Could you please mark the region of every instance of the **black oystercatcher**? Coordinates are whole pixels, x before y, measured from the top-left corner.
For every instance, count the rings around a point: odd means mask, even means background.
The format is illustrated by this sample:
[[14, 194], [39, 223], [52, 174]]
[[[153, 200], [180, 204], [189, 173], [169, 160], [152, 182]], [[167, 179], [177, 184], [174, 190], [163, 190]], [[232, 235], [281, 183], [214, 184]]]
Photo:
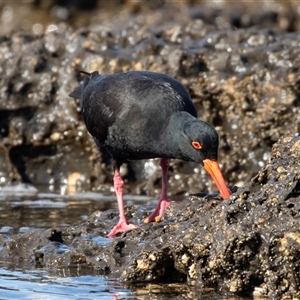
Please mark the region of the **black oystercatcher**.
[[218, 142], [218, 135], [214, 128], [197, 118], [197, 111], [187, 91], [180, 82], [164, 74], [145, 71], [132, 71], [110, 75], [101, 75], [97, 72], [89, 73], [84, 72], [87, 76], [82, 84], [69, 95], [74, 98], [80, 98], [82, 115], [88, 130], [98, 146], [107, 150], [114, 159], [114, 188], [116, 193], [120, 217], [118, 224], [109, 232], [108, 237], [115, 237], [118, 233], [137, 227], [128, 223], [125, 215], [123, 197], [123, 188], [124, 184], [119, 171], [122, 163], [131, 160], [155, 158], [161, 158], [160, 165], [162, 169], [162, 192], [156, 209], [144, 222], [160, 221], [170, 202], [167, 195], [167, 174], [170, 158], [174, 158], [201, 163], [212, 177], [224, 199], [228, 198], [230, 194], [217, 162]]

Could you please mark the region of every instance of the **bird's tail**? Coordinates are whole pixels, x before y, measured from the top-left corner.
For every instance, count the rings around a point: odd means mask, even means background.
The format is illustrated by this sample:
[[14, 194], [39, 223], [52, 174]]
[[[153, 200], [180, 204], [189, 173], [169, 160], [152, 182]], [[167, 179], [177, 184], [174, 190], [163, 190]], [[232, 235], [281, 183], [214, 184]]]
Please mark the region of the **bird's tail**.
[[82, 108], [83, 100], [84, 102], [83, 96], [83, 92], [88, 85], [91, 79], [92, 80], [96, 80], [100, 77], [104, 77], [100, 75], [98, 71], [95, 71], [91, 73], [84, 71], [83, 72], [82, 70], [78, 72], [87, 75], [84, 80], [83, 83], [76, 87], [69, 95], [71, 97], [80, 99], [80, 108]]
[[[80, 85], [75, 88], [69, 95], [70, 97], [75, 98], [81, 99], [82, 92], [83, 86], [81, 83]], [[85, 74], [86, 75], [90, 77], [91, 75], [92, 74], [85, 71], [80, 70], [79, 73]]]

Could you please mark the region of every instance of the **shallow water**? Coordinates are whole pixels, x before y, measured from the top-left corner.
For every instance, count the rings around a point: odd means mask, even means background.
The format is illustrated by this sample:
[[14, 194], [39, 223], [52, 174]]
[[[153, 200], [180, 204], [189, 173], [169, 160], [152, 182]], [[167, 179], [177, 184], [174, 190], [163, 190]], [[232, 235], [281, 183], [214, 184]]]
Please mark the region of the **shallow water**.
[[[0, 189], [0, 233], [20, 233], [32, 228], [38, 228], [47, 229], [52, 227], [76, 225], [86, 220], [94, 211], [99, 210], [103, 211], [117, 206], [115, 197], [113, 193], [109, 195], [105, 195], [101, 193], [87, 192], [72, 193], [65, 192], [61, 193], [57, 190], [53, 192], [45, 191], [44, 187], [36, 189], [34, 186], [20, 184], [20, 185]], [[155, 199], [143, 196], [134, 196], [126, 195], [124, 198], [127, 205], [138, 204], [146, 204], [155, 203]]]
[[176, 284], [164, 285], [154, 284], [142, 285], [131, 288], [125, 288], [116, 280], [111, 279], [109, 280], [96, 276], [90, 275], [70, 276], [67, 272], [64, 277], [55, 275], [55, 272], [44, 270], [20, 270], [18, 269], [12, 270], [2, 267], [0, 270], [0, 299], [41, 299], [67, 299], [78, 300], [98, 299], [117, 300], [126, 299], [149, 300], [157, 299], [161, 300], [174, 299], [228, 299], [237, 300], [242, 298], [229, 295], [217, 293], [210, 291], [204, 293], [188, 287], [183, 284]]
[[0, 295], [1, 299], [14, 299], [18, 298], [23, 299], [93, 299], [97, 298], [106, 299], [112, 299], [129, 298], [130, 291], [122, 288], [116, 281], [106, 280], [97, 276], [85, 275], [74, 277], [69, 277], [67, 273], [65, 277], [59, 277], [46, 270], [10, 270], [6, 268], [0, 268]]
[[184, 285], [171, 285], [167, 286], [161, 285], [151, 284], [129, 289], [124, 288], [117, 280], [106, 280], [98, 276], [86, 275], [76, 276], [70, 277], [67, 273], [65, 277], [57, 276], [51, 272], [43, 270], [33, 270], [29, 271], [19, 270], [10, 270], [6, 268], [0, 268], [0, 299], [52, 299], [70, 299], [74, 300], [78, 299], [106, 299], [110, 300], [131, 299], [161, 299], [159, 300], [169, 299], [240, 299], [235, 297], [223, 295], [212, 292], [208, 292], [204, 294], [195, 290], [191, 290]]

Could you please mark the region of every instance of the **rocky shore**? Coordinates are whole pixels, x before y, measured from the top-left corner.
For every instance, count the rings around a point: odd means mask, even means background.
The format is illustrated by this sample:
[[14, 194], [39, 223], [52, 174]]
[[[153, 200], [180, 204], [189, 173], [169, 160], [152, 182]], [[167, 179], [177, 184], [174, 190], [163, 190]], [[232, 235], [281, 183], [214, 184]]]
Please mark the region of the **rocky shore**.
[[[59, 21], [39, 34], [19, 29], [0, 33], [0, 187], [16, 183], [56, 186], [63, 184], [75, 185], [77, 190], [109, 191], [112, 181], [112, 171], [109, 157], [97, 149], [87, 132], [80, 115], [79, 103], [67, 96], [82, 79], [78, 70], [108, 74], [131, 70], [147, 70], [166, 73], [180, 80], [189, 91], [202, 119], [214, 125], [220, 136], [219, 160], [225, 177], [234, 192], [230, 200], [222, 201], [216, 194], [203, 195], [216, 189], [198, 164], [172, 161], [170, 173], [170, 196], [183, 202], [179, 204], [173, 203], [162, 223], [145, 225], [141, 222], [151, 209], [147, 207], [128, 207], [128, 217], [141, 227], [113, 240], [106, 239], [105, 235], [116, 221], [117, 214], [115, 210], [96, 212], [84, 223], [67, 228], [50, 228], [46, 231], [36, 230], [20, 235], [12, 236], [9, 241], [2, 241], [1, 258], [7, 260], [17, 257], [30, 263], [46, 267], [59, 266], [75, 266], [88, 267], [108, 276], [119, 277], [129, 284], [139, 281], [168, 282], [183, 282], [204, 287], [222, 288], [236, 294], [274, 296], [299, 296], [299, 220], [300, 166], [299, 156], [300, 92], [300, 7], [293, 1], [284, 4], [274, 1], [272, 8], [269, 1], [262, 1], [262, 8], [250, 6], [243, 2], [235, 8], [225, 1], [224, 8], [195, 1], [189, 4], [162, 2], [154, 7], [128, 1], [121, 13], [110, 18], [104, 7], [99, 13], [100, 19], [94, 17], [84, 27]], [[156, 161], [151, 161], [151, 173], [148, 162], [134, 162], [123, 167], [127, 193], [157, 197], [160, 179]]]

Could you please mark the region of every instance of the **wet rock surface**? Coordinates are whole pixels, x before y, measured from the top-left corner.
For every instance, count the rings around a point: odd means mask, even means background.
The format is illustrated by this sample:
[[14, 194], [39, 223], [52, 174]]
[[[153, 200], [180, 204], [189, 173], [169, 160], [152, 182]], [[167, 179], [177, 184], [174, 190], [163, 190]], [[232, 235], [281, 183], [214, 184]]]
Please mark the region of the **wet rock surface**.
[[300, 165], [299, 161], [300, 137], [285, 137], [273, 146], [272, 154], [264, 168], [246, 185], [238, 189], [232, 187], [233, 195], [229, 200], [223, 201], [215, 195], [209, 195], [205, 197], [191, 196], [179, 203], [174, 202], [168, 209], [165, 219], [160, 223], [143, 225], [142, 221], [150, 211], [151, 207], [139, 206], [132, 206], [127, 209], [129, 221], [140, 225], [137, 229], [129, 231], [114, 239], [104, 238], [116, 221], [117, 211], [112, 209], [103, 212], [95, 211], [85, 223], [65, 228], [55, 228], [47, 230], [33, 230], [21, 235], [14, 235], [10, 241], [4, 242], [1, 254], [2, 259], [14, 259], [26, 261], [30, 265], [52, 268], [88, 268], [110, 277], [118, 277], [128, 285], [140, 282], [162, 282], [166, 283], [183, 282], [203, 288], [211, 287], [243, 295], [258, 295], [270, 297], [299, 296], [300, 275], [299, 271], [300, 259], [299, 245], [300, 241], [299, 226]]
[[[236, 7], [215, 7], [195, 1], [189, 5], [176, 5], [159, 1], [154, 6], [128, 1], [127, 8], [120, 14], [105, 13], [105, 9], [86, 22], [71, 18], [70, 22], [76, 29], [64, 22], [50, 25], [44, 31], [8, 30], [4, 25], [0, 31], [0, 186], [5, 187], [12, 183], [30, 183], [35, 186], [41, 184], [51, 187], [63, 184], [74, 185], [77, 190], [109, 191], [112, 183], [110, 158], [97, 149], [87, 132], [81, 118], [79, 104], [67, 96], [82, 79], [78, 70], [97, 71], [104, 74], [141, 69], [166, 73], [179, 79], [189, 91], [202, 119], [214, 125], [220, 136], [220, 160], [224, 175], [230, 185], [241, 186], [229, 201], [222, 201], [215, 195], [204, 196], [202, 192], [216, 188], [198, 164], [171, 161], [170, 180], [170, 196], [184, 201], [171, 205], [162, 223], [145, 225], [142, 221], [153, 208], [145, 206], [132, 206], [127, 209], [128, 219], [141, 227], [113, 240], [104, 237], [119, 218], [115, 210], [97, 211], [84, 223], [66, 228], [50, 228], [46, 230], [35, 230], [13, 236], [8, 242], [1, 234], [2, 260], [24, 261], [30, 265], [49, 267], [81, 267], [93, 269], [104, 275], [118, 277], [129, 284], [140, 281], [167, 282], [183, 282], [204, 287], [223, 288], [237, 294], [259, 294], [267, 296], [297, 295], [300, 281], [299, 268], [299, 164], [300, 82], [299, 78], [300, 56], [300, 20], [298, 4], [294, 1], [283, 3], [265, 1], [262, 8], [250, 6], [246, 2]], [[124, 165], [122, 172], [126, 181], [127, 193], [157, 195], [160, 187], [160, 174], [155, 160]]]

